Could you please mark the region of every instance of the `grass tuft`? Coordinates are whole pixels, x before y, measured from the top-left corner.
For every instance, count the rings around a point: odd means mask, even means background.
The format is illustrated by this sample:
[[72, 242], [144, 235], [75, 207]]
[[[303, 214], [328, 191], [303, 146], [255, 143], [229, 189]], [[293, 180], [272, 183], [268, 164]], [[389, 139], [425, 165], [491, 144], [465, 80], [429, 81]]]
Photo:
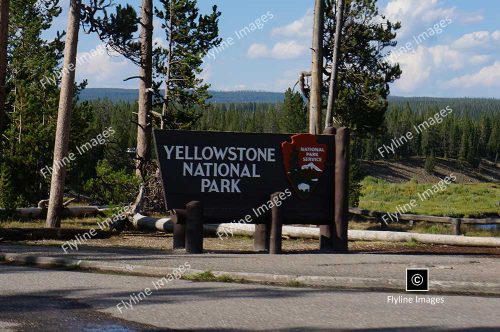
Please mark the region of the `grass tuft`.
[[229, 283], [238, 282], [240, 283], [246, 281], [243, 279], [236, 279], [228, 275], [225, 275], [215, 276], [212, 271], [204, 271], [204, 272], [193, 274], [189, 274], [182, 277], [182, 279], [191, 281], [200, 282], [222, 282]]
[[304, 287], [307, 286], [303, 283], [299, 281], [295, 280], [290, 280], [292, 281], [288, 281], [285, 286], [290, 287]]

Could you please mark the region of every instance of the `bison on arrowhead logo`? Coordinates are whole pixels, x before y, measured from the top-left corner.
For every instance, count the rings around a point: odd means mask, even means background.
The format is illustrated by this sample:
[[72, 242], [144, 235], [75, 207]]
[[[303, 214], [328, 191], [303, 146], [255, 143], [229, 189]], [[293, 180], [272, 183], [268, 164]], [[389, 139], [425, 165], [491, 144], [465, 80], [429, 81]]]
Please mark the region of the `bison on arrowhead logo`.
[[327, 156], [327, 144], [318, 144], [314, 135], [308, 134], [299, 134], [291, 136], [293, 142], [282, 142], [282, 151], [285, 171], [289, 181], [299, 198], [306, 199], [310, 197], [317, 185], [324, 170]]

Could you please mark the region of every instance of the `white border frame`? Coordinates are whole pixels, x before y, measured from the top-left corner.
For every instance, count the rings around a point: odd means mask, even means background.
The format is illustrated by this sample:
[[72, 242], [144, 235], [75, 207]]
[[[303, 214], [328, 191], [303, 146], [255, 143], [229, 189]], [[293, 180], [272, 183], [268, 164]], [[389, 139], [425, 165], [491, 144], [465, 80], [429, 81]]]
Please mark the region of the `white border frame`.
[[[429, 268], [420, 268], [417, 267], [413, 268], [406, 268], [405, 279], [405, 286], [406, 292], [428, 292], [430, 287], [430, 275]], [[426, 290], [408, 290], [408, 270], [426, 270], [427, 272], [427, 285]]]

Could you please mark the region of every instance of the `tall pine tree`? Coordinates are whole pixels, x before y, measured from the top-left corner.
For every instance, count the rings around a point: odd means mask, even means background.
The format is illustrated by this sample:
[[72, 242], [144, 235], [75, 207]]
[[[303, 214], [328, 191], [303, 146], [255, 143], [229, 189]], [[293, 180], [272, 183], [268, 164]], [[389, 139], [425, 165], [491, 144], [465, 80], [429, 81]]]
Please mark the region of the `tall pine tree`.
[[[400, 28], [400, 22], [389, 22], [378, 10], [376, 0], [345, 0], [344, 22], [342, 29], [342, 38], [340, 48], [340, 56], [338, 62], [338, 80], [336, 105], [333, 115], [337, 122], [343, 126], [347, 126], [359, 134], [364, 134], [375, 131], [381, 128], [388, 105], [387, 98], [390, 92], [389, 83], [393, 82], [400, 77], [401, 73], [399, 65], [390, 63], [387, 58], [388, 48], [396, 45], [396, 30]], [[333, 49], [335, 31], [337, 23], [333, 8], [336, 8], [337, 0], [327, 0], [325, 10], [325, 23], [324, 53], [326, 61], [325, 68], [331, 67], [332, 60], [332, 52], [326, 51]], [[330, 73], [326, 70], [328, 75], [324, 76], [323, 92], [324, 96], [328, 90]]]
[[[161, 128], [181, 128], [190, 127], [198, 118], [197, 110], [206, 108], [206, 102], [210, 97], [208, 92], [209, 84], [204, 83], [200, 75], [202, 71], [203, 58], [207, 55], [210, 49], [219, 46], [221, 40], [218, 36], [218, 21], [221, 14], [214, 5], [211, 13], [207, 15], [200, 15], [196, 0], [159, 0], [163, 8], [155, 8], [155, 15], [161, 20], [166, 36], [166, 47], [157, 46], [154, 52], [154, 63], [156, 82], [155, 86], [157, 99], [162, 105]], [[164, 94], [159, 93], [160, 85], [164, 85]]]
[[280, 131], [288, 133], [301, 133], [306, 132], [307, 128], [307, 110], [303, 98], [301, 94], [297, 92], [295, 94], [290, 88], [285, 92], [285, 96], [283, 104], [280, 125]]

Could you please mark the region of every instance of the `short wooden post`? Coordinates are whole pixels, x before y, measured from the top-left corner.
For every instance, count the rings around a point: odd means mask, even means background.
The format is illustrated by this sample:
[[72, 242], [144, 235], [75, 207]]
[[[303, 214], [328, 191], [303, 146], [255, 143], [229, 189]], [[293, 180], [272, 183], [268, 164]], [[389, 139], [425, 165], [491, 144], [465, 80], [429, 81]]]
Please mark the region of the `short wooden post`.
[[[334, 225], [320, 225], [320, 240], [319, 244], [321, 252], [322, 251], [333, 251], [334, 247], [333, 246], [333, 234], [332, 230], [334, 229]], [[333, 216], [332, 219], [333, 221]]]
[[268, 251], [269, 249], [269, 229], [268, 224], [255, 224], [254, 241], [254, 251], [259, 252]]
[[[320, 225], [320, 240], [319, 242], [320, 250], [325, 251], [332, 251], [334, 247], [333, 244], [334, 230], [335, 226], [334, 219], [334, 215], [329, 219], [329, 223], [326, 225]], [[324, 130], [324, 135], [335, 135], [336, 129], [332, 127], [329, 127]], [[335, 187], [335, 177], [334, 175], [331, 184], [334, 189]], [[335, 146], [330, 147], [335, 149]], [[334, 205], [334, 200], [331, 204]], [[335, 158], [333, 158], [334, 162], [335, 164]]]
[[183, 249], [185, 248], [186, 230], [185, 225], [179, 224], [174, 224], [173, 227], [173, 249]]
[[186, 206], [186, 236], [185, 245], [187, 253], [195, 254], [199, 254], [203, 253], [203, 207], [201, 202], [197, 201], [190, 201]]
[[182, 210], [176, 209], [178, 210], [174, 210], [171, 219], [173, 222], [173, 249], [185, 249], [186, 230], [185, 226], [186, 222], [186, 210]]
[[349, 188], [348, 184], [349, 172], [349, 128], [342, 127], [337, 129], [336, 133], [335, 170], [335, 195], [334, 208], [335, 230], [335, 235], [333, 240], [334, 250], [337, 252], [348, 252], [348, 200]]
[[[272, 208], [271, 230], [270, 235], [270, 241], [269, 254], [280, 254], [282, 250], [282, 225], [283, 223], [282, 208], [275, 205]], [[271, 195], [271, 202], [279, 202], [279, 192], [278, 192]]]
[[458, 218], [452, 218], [451, 222], [452, 226], [452, 234], [455, 235], [462, 235], [461, 228], [461, 220]]

